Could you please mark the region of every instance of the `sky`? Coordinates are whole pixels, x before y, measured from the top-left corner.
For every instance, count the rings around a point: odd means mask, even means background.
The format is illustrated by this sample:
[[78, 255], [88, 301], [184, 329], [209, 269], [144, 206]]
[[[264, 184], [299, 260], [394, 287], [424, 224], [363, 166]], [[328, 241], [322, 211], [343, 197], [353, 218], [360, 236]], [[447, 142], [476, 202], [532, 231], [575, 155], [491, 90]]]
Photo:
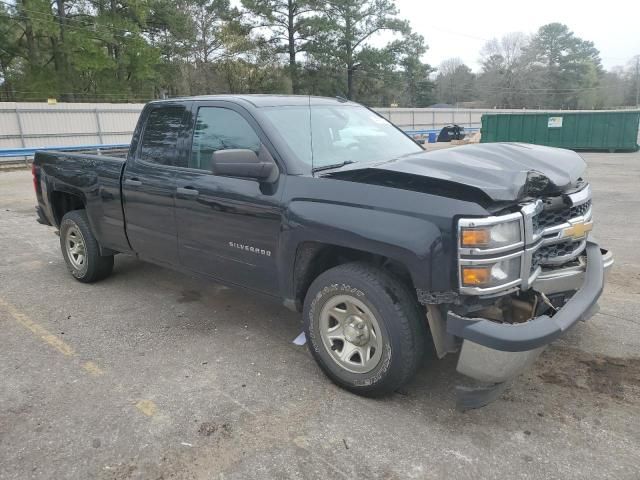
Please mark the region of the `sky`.
[[437, 1], [415, 0], [394, 0], [400, 11], [400, 17], [409, 20], [413, 30], [424, 36], [429, 49], [422, 60], [436, 67], [446, 58], [459, 57], [474, 71], [478, 71], [480, 51], [487, 40], [512, 32], [534, 33], [541, 25], [554, 22], [564, 23], [581, 39], [593, 41], [600, 52], [603, 65], [606, 69], [627, 63], [632, 56], [640, 54], [640, 0], [617, 0], [608, 2], [588, 0], [536, 0], [532, 1], [512, 0], [443, 0]]

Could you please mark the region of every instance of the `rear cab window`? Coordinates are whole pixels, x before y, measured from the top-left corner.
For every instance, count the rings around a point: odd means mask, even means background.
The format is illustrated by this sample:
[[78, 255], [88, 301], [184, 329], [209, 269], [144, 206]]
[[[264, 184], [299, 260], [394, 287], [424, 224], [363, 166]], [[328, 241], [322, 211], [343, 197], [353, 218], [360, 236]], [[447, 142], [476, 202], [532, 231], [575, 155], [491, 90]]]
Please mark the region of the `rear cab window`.
[[182, 166], [177, 146], [179, 137], [182, 131], [185, 113], [185, 107], [178, 105], [154, 107], [147, 117], [140, 145], [139, 154], [138, 158], [142, 161], [165, 166]]

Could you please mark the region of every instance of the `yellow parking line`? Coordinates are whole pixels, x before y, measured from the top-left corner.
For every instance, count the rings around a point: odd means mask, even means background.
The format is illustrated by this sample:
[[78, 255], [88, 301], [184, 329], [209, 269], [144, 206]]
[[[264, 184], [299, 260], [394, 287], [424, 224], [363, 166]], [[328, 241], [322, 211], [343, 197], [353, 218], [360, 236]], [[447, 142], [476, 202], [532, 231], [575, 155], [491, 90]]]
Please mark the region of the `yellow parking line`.
[[35, 322], [26, 315], [4, 300], [5, 299], [0, 298], [0, 306], [3, 306], [14, 319], [17, 322], [28, 329], [33, 333], [38, 336], [46, 343], [53, 347], [66, 356], [74, 356], [76, 354], [72, 347], [60, 339], [43, 327]]
[[156, 404], [150, 400], [141, 400], [136, 403], [136, 408], [146, 415], [150, 417], [155, 415], [157, 408]]
[[[16, 322], [29, 330], [45, 342], [67, 357], [72, 357], [77, 355], [73, 348], [45, 328], [34, 321], [11, 304], [0, 297], [0, 307], [3, 307]], [[149, 417], [155, 416], [157, 409], [156, 405], [153, 401], [144, 399], [137, 402], [135, 406], [140, 412]], [[86, 361], [80, 365], [87, 373], [95, 377], [100, 376], [104, 374], [104, 370], [94, 362], [90, 361]]]
[[104, 372], [98, 365], [91, 361], [86, 361], [82, 366], [83, 369], [93, 376], [99, 376], [103, 374]]

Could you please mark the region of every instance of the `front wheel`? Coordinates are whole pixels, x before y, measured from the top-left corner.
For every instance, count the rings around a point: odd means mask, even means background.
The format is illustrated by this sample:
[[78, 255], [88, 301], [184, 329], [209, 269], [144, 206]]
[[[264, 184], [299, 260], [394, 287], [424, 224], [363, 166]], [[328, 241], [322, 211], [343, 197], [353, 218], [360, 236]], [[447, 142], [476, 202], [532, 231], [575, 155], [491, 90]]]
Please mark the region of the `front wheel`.
[[105, 278], [111, 274], [114, 262], [113, 256], [101, 256], [98, 242], [90, 229], [85, 210], [76, 210], [65, 213], [60, 225], [60, 242], [63, 255], [69, 271], [78, 280], [85, 283], [94, 282]]
[[426, 329], [423, 316], [415, 299], [404, 284], [386, 271], [364, 263], [357, 262], [338, 266], [323, 273], [310, 286], [304, 305], [304, 325], [310, 351], [319, 365], [331, 380], [340, 386], [358, 394], [369, 396], [379, 396], [395, 391], [412, 377], [421, 361], [424, 352]]

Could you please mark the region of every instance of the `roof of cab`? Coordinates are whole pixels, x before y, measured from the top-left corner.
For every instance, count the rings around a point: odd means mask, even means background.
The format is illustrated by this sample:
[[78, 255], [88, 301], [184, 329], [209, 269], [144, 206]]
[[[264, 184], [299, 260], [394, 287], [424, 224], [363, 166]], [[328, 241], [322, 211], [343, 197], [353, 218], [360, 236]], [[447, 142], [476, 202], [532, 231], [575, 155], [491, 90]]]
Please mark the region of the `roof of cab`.
[[152, 103], [161, 102], [186, 100], [191, 101], [214, 101], [219, 100], [234, 101], [240, 103], [248, 103], [257, 108], [266, 107], [284, 106], [313, 105], [327, 105], [344, 104], [357, 105], [356, 103], [340, 98], [323, 97], [317, 96], [295, 95], [252, 94], [243, 95], [225, 94], [223, 95], [206, 95], [187, 97], [174, 98], [165, 100], [157, 100]]

